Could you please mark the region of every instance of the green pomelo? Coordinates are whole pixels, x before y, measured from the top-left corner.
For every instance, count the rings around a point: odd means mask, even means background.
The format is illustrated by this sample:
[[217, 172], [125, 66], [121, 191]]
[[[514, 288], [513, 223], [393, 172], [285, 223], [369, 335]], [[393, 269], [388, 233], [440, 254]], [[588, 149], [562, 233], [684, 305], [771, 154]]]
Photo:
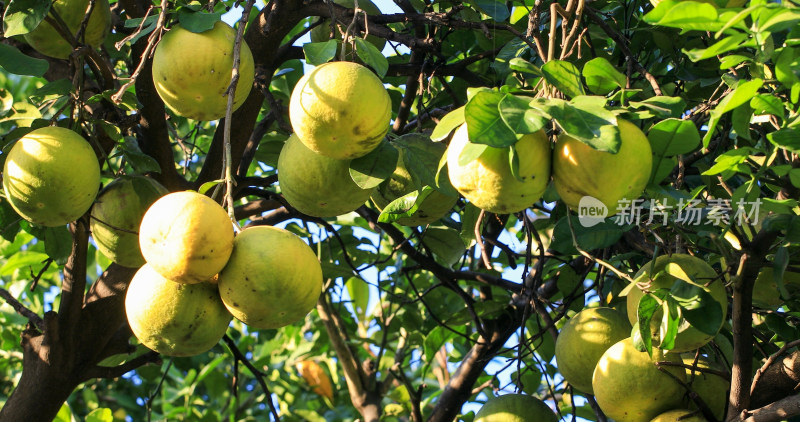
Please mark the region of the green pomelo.
[[340, 61], [326, 63], [316, 67], [302, 77], [295, 86], [291, 95], [289, 107], [289, 115], [292, 128], [299, 139], [310, 149], [324, 156], [341, 160], [353, 159], [366, 155], [378, 146], [388, 131], [391, 117], [391, 99], [381, 80], [368, 68], [357, 63]]
[[515, 145], [516, 151], [519, 161], [519, 180], [513, 175], [510, 164], [508, 149], [489, 147], [477, 158], [465, 164], [459, 164], [459, 157], [469, 144], [467, 125], [465, 123], [455, 131], [447, 151], [447, 166], [450, 181], [455, 189], [475, 206], [492, 213], [507, 214], [521, 211], [531, 206], [540, 199], [549, 182], [551, 165], [551, 155], [550, 142], [543, 130], [522, 136]]
[[[702, 259], [686, 254], [659, 255], [654, 264], [652, 262], [645, 263], [635, 276], [636, 283], [647, 283], [653, 273], [655, 276], [648, 290], [654, 291], [661, 288], [670, 289], [678, 278], [664, 271], [669, 264], [676, 264], [693, 280], [695, 285], [703, 286], [704, 290], [710, 294], [721, 307], [723, 317], [717, 330], [722, 327], [727, 314], [728, 302], [727, 294], [721, 278], [711, 266]], [[713, 339], [716, 334], [707, 334], [692, 326], [683, 318], [681, 318], [674, 346], [671, 352], [678, 353], [696, 349], [703, 346]], [[636, 323], [639, 302], [644, 293], [638, 288], [634, 287], [627, 293], [627, 306], [628, 318], [632, 325]], [[656, 334], [662, 319], [662, 314], [660, 308], [653, 316], [651, 331]], [[704, 286], [711, 281], [710, 285]]]
[[507, 394], [490, 398], [475, 415], [474, 422], [557, 422], [558, 419], [554, 412], [541, 400], [532, 396], [521, 394]]
[[92, 235], [99, 251], [114, 262], [120, 265], [134, 268], [139, 267], [145, 263], [139, 245], [138, 232], [142, 218], [150, 205], [162, 196], [170, 192], [166, 188], [151, 178], [142, 176], [123, 176], [114, 180], [101, 191], [92, 209], [90, 225]]
[[613, 345], [601, 356], [594, 371], [592, 385], [596, 401], [606, 415], [619, 422], [644, 422], [649, 421], [661, 413], [681, 406], [685, 390], [677, 380], [685, 382], [685, 368], [671, 366], [657, 367], [656, 362], [660, 361], [681, 362], [680, 356], [673, 354], [664, 355], [659, 349], [653, 349], [652, 359], [647, 353], [636, 350], [631, 339], [627, 338]]
[[259, 329], [278, 328], [300, 320], [313, 309], [322, 291], [322, 273], [321, 264], [312, 250], [302, 239], [286, 230], [270, 226], [255, 226], [244, 230], [235, 237], [233, 253], [228, 263], [220, 273], [217, 280], [221, 297], [228, 310], [238, 319], [252, 328]]
[[681, 409], [677, 410], [672, 410], [662, 413], [651, 420], [651, 422], [707, 422], [700, 412]]
[[[236, 31], [223, 21], [217, 21], [212, 29], [201, 33], [194, 33], [175, 24], [162, 38], [155, 50], [152, 67], [154, 85], [163, 102], [178, 115], [200, 121], [215, 120], [225, 116], [228, 99], [225, 94], [230, 83], [233, 64], [233, 54]], [[237, 109], [249, 95], [254, 81], [254, 63], [251, 51], [243, 39], [240, 52], [239, 78], [234, 96], [233, 109]]]
[[[322, 22], [311, 30], [310, 35], [311, 42], [324, 42], [329, 40], [331, 34], [330, 19], [322, 19]], [[371, 0], [359, 0], [359, 6], [367, 15], [374, 16], [382, 14], [380, 10]], [[382, 51], [387, 40], [373, 35], [367, 35], [366, 40], [373, 45], [380, 51]], [[348, 8], [353, 9], [355, 5], [353, 0], [334, 0], [335, 4]], [[341, 41], [343, 39], [343, 35], [339, 30], [337, 25], [334, 30], [334, 34], [333, 39], [337, 39]], [[344, 52], [348, 55], [353, 51], [349, 44]], [[337, 49], [337, 58], [340, 53]], [[355, 34], [349, 34], [352, 36]]]
[[[390, 177], [379, 185], [377, 189], [372, 193], [371, 198], [376, 207], [381, 211], [391, 202], [416, 190], [423, 183], [411, 174], [406, 163], [406, 159], [415, 159], [406, 157], [404, 151], [409, 147], [435, 157], [438, 162], [447, 149], [443, 144], [434, 142], [424, 136], [407, 136], [403, 137], [406, 147], [400, 148], [396, 169]], [[410, 216], [395, 220], [399, 224], [409, 226], [427, 225], [438, 220], [450, 211], [456, 203], [458, 198], [446, 195], [436, 190], [424, 199], [417, 210]]]
[[[23, 35], [26, 42], [39, 52], [47, 56], [62, 59], [67, 59], [73, 50], [72, 46], [48, 21], [42, 21], [32, 32]], [[76, 40], [82, 44], [87, 44], [95, 48], [100, 46], [111, 28], [111, 12], [108, 0], [96, 0], [95, 4], [86, 26], [83, 40]], [[52, 7], [66, 24], [73, 37], [77, 35], [89, 4], [89, 0], [54, 0]]]
[[[706, 357], [701, 356], [696, 363], [697, 369], [686, 368], [686, 372], [687, 382], [713, 413], [717, 420], [723, 420], [724, 414], [728, 404], [728, 392], [730, 388], [730, 382], [725, 378], [718, 375], [702, 371], [702, 369], [713, 369], [722, 372], [724, 371], [721, 365], [714, 363]], [[683, 356], [683, 363], [690, 366], [694, 364], [694, 356]], [[696, 404], [688, 397], [685, 402], [689, 409], [697, 409]]]
[[599, 359], [607, 349], [619, 341], [629, 337], [631, 332], [631, 327], [624, 315], [611, 308], [600, 307], [598, 308], [588, 308], [580, 312], [570, 319], [562, 328], [557, 339], [555, 347], [555, 355], [559, 371], [569, 384], [581, 391], [592, 394], [592, 375]]
[[89, 143], [80, 135], [70, 130], [59, 127], [44, 127], [30, 132], [15, 143], [8, 155], [4, 164], [3, 175], [3, 186], [6, 198], [12, 207], [25, 219], [35, 224], [51, 227], [61, 226], [77, 219], [89, 210], [96, 197], [100, 187], [100, 168], [97, 157]]
[[338, 160], [318, 154], [308, 148], [293, 134], [287, 140], [280, 153], [277, 166], [279, 183], [283, 196], [290, 205], [305, 214], [317, 217], [333, 217], [353, 211], [362, 205], [369, 199], [372, 189], [361, 189], [352, 179], [349, 172], [350, 160]]
[[232, 317], [221, 301], [216, 285], [208, 282], [193, 284], [176, 283], [161, 276], [146, 263], [135, 274], [128, 288], [125, 299], [125, 306], [128, 322], [133, 333], [142, 344], [159, 353], [170, 356], [191, 356], [210, 350], [224, 335]]
[[[752, 299], [753, 305], [766, 308], [776, 308], [784, 304], [784, 299], [781, 298], [777, 283], [774, 278], [774, 269], [770, 266], [764, 268], [759, 272], [754, 285]], [[790, 297], [794, 297], [800, 294], [800, 273], [785, 271], [783, 277], [783, 284]]]
[[600, 201], [608, 208], [608, 217], [618, 212], [618, 201], [625, 199], [631, 201], [639, 198], [651, 175], [652, 153], [648, 138], [638, 127], [625, 120], [617, 119], [620, 132], [621, 144], [616, 154], [596, 150], [580, 141], [565, 134], [559, 135], [553, 157], [553, 177], [554, 185], [562, 201], [573, 210], [577, 210], [581, 199], [585, 196], [593, 197]]

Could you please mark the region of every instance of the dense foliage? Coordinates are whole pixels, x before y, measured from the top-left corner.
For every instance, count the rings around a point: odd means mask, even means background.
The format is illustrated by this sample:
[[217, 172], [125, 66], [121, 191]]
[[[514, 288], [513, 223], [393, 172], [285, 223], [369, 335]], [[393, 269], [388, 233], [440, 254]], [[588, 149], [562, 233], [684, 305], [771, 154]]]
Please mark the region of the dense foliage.
[[[487, 396], [520, 391], [544, 399], [564, 419], [606, 420], [592, 398], [565, 384], [554, 358], [554, 341], [564, 321], [586, 306], [609, 305], [625, 311], [625, 291], [635, 273], [654, 257], [677, 252], [692, 254], [712, 265], [726, 285], [730, 306], [720, 332], [701, 352], [724, 363], [731, 382], [727, 420], [779, 420], [800, 414], [799, 303], [790, 273], [799, 272], [800, 213], [800, 5], [793, 1], [752, 0], [741, 7], [686, 1], [598, 0], [589, 2], [396, 0], [372, 14], [323, 0], [221, 1], [207, 2], [120, 0], [111, 3], [112, 31], [97, 51], [74, 40], [75, 52], [67, 59], [46, 58], [21, 38], [46, 16], [50, 1], [12, 0], [4, 3], [3, 41], [0, 45], [0, 132], [4, 159], [12, 144], [31, 129], [56, 124], [81, 132], [93, 145], [101, 163], [104, 184], [123, 174], [149, 174], [172, 191], [194, 189], [231, 201], [239, 225], [279, 225], [306, 239], [321, 260], [326, 285], [317, 306], [303, 321], [275, 330], [252, 330], [234, 320], [224, 340], [208, 352], [189, 358], [163, 358], [137, 344], [126, 323], [123, 305], [125, 287], [136, 270], [115, 265], [98, 252], [88, 232], [88, 216], [66, 226], [45, 229], [22, 220], [5, 200], [0, 201], [0, 375], [0, 420], [113, 420], [268, 420], [301, 421], [390, 420], [470, 421]], [[462, 121], [488, 141], [472, 146], [473, 159], [489, 146], [508, 149], [512, 169], [521, 166], [512, 146], [521, 135], [545, 129], [552, 140], [563, 132], [601, 150], [619, 149], [618, 117], [631, 121], [648, 135], [654, 168], [640, 202], [602, 222], [575, 217], [551, 188], [524, 212], [508, 215], [487, 214], [460, 198], [448, 216], [428, 226], [408, 227], [391, 222], [408, 212], [417, 197], [435, 189], [453, 196], [440, 164], [421, 151], [412, 170], [421, 181], [416, 194], [379, 212], [371, 202], [344, 216], [322, 219], [302, 214], [283, 201], [276, 173], [278, 154], [291, 131], [287, 110], [292, 88], [309, 68], [337, 58], [365, 63], [383, 80], [392, 100], [392, 127], [383, 148], [350, 166], [354, 180], [367, 185], [385, 179], [394, 168], [398, 149], [414, 156], [403, 136], [422, 133], [442, 143]], [[209, 28], [229, 10], [245, 10], [238, 27], [253, 54], [256, 79], [249, 96], [229, 120], [191, 121], [166, 109], [152, 84], [151, 51], [164, 30], [176, 24], [198, 31]], [[722, 318], [699, 291], [676, 288], [657, 291], [642, 302], [661, 301], [700, 328]], [[308, 381], [307, 361], [315, 361], [332, 382], [332, 394]], [[332, 36], [335, 24], [349, 39], [309, 43], [307, 34], [315, 29]], [[648, 330], [639, 330], [641, 347], [653, 347]], [[673, 332], [678, 319], [664, 318], [665, 333]], [[753, 286], [767, 268], [766, 285]], [[640, 307], [640, 322], [653, 315]]]

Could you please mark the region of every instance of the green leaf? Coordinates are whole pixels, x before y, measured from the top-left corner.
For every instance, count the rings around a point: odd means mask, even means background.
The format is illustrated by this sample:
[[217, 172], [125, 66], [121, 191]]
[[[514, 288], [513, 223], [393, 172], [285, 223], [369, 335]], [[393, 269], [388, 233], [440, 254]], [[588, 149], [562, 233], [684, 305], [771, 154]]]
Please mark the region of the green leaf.
[[718, 156], [715, 160], [715, 164], [710, 168], [702, 173], [702, 175], [707, 176], [719, 174], [725, 171], [741, 171], [743, 164], [752, 152], [752, 148], [740, 148], [742, 149], [730, 150]]
[[652, 152], [655, 157], [666, 157], [689, 153], [694, 151], [700, 144], [701, 139], [698, 130], [692, 121], [672, 118], [670, 119], [662, 120], [652, 127], [648, 133], [648, 138], [651, 144]]
[[361, 322], [365, 322], [370, 296], [370, 291], [369, 284], [363, 279], [356, 277], [351, 277], [345, 284], [355, 313]]
[[589, 61], [584, 65], [583, 72], [583, 76], [590, 91], [596, 94], [603, 95], [607, 94], [617, 88], [623, 88], [626, 84], [626, 77], [620, 72], [606, 59], [602, 57], [598, 57]]
[[715, 32], [721, 28], [724, 23], [719, 22], [717, 10], [713, 5], [692, 1], [681, 1], [676, 4], [663, 6], [668, 7], [666, 11], [659, 7], [644, 16], [644, 20], [649, 23], [655, 25], [677, 28], [684, 30], [693, 30], [710, 31]]
[[655, 96], [640, 102], [631, 101], [629, 104], [634, 107], [639, 108], [645, 108], [652, 112], [654, 117], [666, 118], [671, 117], [678, 118], [682, 116], [686, 109], [686, 103], [681, 97]]
[[111, 409], [107, 408], [97, 408], [90, 412], [85, 418], [85, 422], [113, 422], [114, 418]]
[[655, 313], [661, 306], [658, 300], [654, 294], [645, 294], [640, 299], [637, 309], [637, 315], [635, 328], [638, 328], [638, 334], [648, 354], [652, 355], [652, 336], [650, 328], [653, 317]]
[[685, 55], [693, 62], [697, 62], [705, 59], [714, 58], [729, 51], [744, 47], [750, 47], [754, 46], [754, 41], [750, 39], [748, 34], [734, 34], [720, 40], [708, 48], [702, 49], [682, 50]]
[[716, 125], [724, 114], [750, 101], [756, 94], [763, 84], [763, 80], [756, 78], [752, 80], [740, 83], [733, 91], [720, 101], [720, 102], [710, 114], [707, 132], [703, 139], [703, 145], [706, 149], [716, 129]]
[[51, 5], [51, 1], [47, 0], [11, 0], [8, 5], [3, 16], [3, 27], [4, 37], [9, 38], [13, 36], [27, 34], [36, 28], [49, 12]]
[[54, 417], [53, 422], [72, 422], [73, 416], [69, 406], [66, 402], [61, 407], [55, 418]]
[[672, 350], [674, 347], [680, 323], [681, 312], [675, 300], [668, 295], [662, 303], [662, 320], [659, 329], [660, 342], [659, 347], [664, 350]]
[[433, 141], [438, 142], [447, 138], [451, 132], [460, 126], [465, 122], [465, 106], [462, 106], [453, 110], [444, 116], [437, 124], [430, 136]]
[[800, 20], [800, 11], [794, 8], [782, 7], [776, 7], [772, 9], [775, 12], [766, 19], [764, 19], [766, 14], [762, 14], [758, 26], [758, 30], [766, 33], [771, 32], [775, 33], [789, 29], [797, 25]]
[[63, 96], [68, 96], [71, 92], [73, 87], [72, 83], [69, 79], [63, 78], [46, 84], [36, 90], [28, 97], [33, 103], [40, 104], [46, 101], [50, 101]]
[[23, 54], [15, 47], [5, 44], [0, 44], [0, 66], [8, 72], [15, 74], [42, 77], [49, 68], [47, 60], [37, 59]]
[[544, 75], [541, 69], [528, 61], [518, 57], [515, 57], [509, 60], [509, 67], [510, 69], [518, 72], [531, 74], [540, 77], [544, 76]]
[[384, 180], [390, 177], [396, 168], [399, 154], [398, 150], [388, 142], [383, 141], [378, 147], [366, 155], [355, 159], [350, 162], [350, 176], [357, 185], [363, 189], [370, 189], [376, 187]]
[[795, 84], [800, 83], [800, 48], [794, 48], [786, 47], [779, 52], [775, 61], [775, 75], [777, 80], [787, 88], [791, 88]]
[[483, 12], [491, 17], [495, 22], [504, 22], [509, 18], [510, 12], [505, 2], [500, 2], [496, 0], [474, 0], [473, 4]]
[[225, 179], [217, 179], [215, 180], [206, 182], [201, 185], [198, 189], [198, 193], [205, 195], [210, 189], [215, 187], [220, 184], [225, 183]]
[[303, 44], [303, 50], [305, 59], [308, 64], [316, 66], [331, 61], [336, 55], [337, 49], [340, 41], [333, 39], [323, 42], [309, 43]]
[[700, 286], [695, 284], [689, 283], [681, 279], [677, 279], [670, 290], [670, 294], [676, 301], [681, 309], [683, 317], [694, 327], [706, 334], [713, 335], [717, 333], [722, 322], [723, 316], [723, 311], [719, 303], [704, 289]]
[[12, 207], [7, 200], [0, 200], [0, 235], [7, 241], [12, 242], [21, 228], [19, 223], [22, 219]]
[[[584, 250], [588, 251], [605, 248], [614, 244], [620, 239], [626, 230], [624, 227], [607, 220], [591, 227], [583, 227], [577, 220], [573, 218], [572, 225], [578, 245]], [[578, 253], [573, 244], [572, 236], [567, 218], [570, 217], [566, 216], [560, 219], [556, 224], [553, 230], [552, 241], [549, 247], [555, 250], [567, 254]]]
[[469, 142], [463, 149], [460, 154], [458, 158], [458, 165], [463, 166], [478, 158], [490, 147], [484, 144], [480, 144]]
[[182, 8], [177, 12], [178, 19], [182, 27], [194, 33], [201, 33], [212, 29], [216, 22], [220, 21], [223, 13], [218, 13], [196, 12], [186, 8]]
[[410, 174], [417, 187], [420, 188], [425, 185], [432, 186], [436, 186], [436, 175], [435, 171], [444, 153], [445, 148], [442, 144], [432, 142], [426, 135], [419, 133], [408, 133], [394, 140], [393, 145], [401, 151], [403, 164]]
[[358, 56], [365, 64], [374, 69], [379, 78], [384, 78], [387, 72], [389, 64], [387, 59], [376, 46], [364, 39], [360, 38], [355, 38], [356, 52]]
[[451, 332], [447, 330], [441, 325], [437, 325], [434, 329], [429, 332], [425, 337], [424, 344], [424, 354], [425, 360], [429, 365], [433, 360], [434, 356], [445, 343], [452, 334]]
[[66, 226], [60, 226], [58, 227], [47, 227], [45, 230], [44, 240], [45, 244], [45, 252], [59, 265], [64, 265], [72, 250], [72, 236]]
[[137, 173], [142, 174], [150, 172], [160, 172], [161, 170], [157, 161], [152, 157], [143, 153], [140, 149], [135, 138], [129, 137], [125, 137], [123, 142], [118, 145], [118, 147], [126, 160], [133, 168]]
[[568, 103], [561, 100], [549, 100], [553, 105], [547, 111], [565, 133], [598, 150], [613, 153], [617, 152], [621, 143], [616, 117], [612, 112], [604, 108], [605, 100], [601, 97], [585, 97], [581, 96]]
[[417, 211], [422, 203], [429, 195], [435, 191], [432, 187], [426, 186], [419, 190], [415, 190], [392, 201], [383, 209], [379, 216], [378, 221], [389, 223], [397, 221], [402, 218], [407, 217], [412, 217]]
[[6, 260], [6, 261], [0, 268], [0, 276], [7, 276], [12, 274], [17, 270], [21, 268], [36, 266], [39, 266], [48, 259], [48, 255], [44, 253], [24, 250], [16, 253]]
[[580, 96], [585, 94], [581, 79], [581, 75], [577, 67], [570, 62], [558, 60], [551, 60], [543, 65], [541, 69], [548, 83], [552, 84], [560, 91], [570, 98]]
[[450, 228], [430, 227], [425, 230], [422, 236], [422, 242], [441, 262], [450, 267], [458, 263], [466, 250], [466, 247], [458, 231]]
[[776, 146], [780, 147], [792, 152], [800, 152], [800, 130], [791, 128], [785, 128], [774, 132], [767, 134], [767, 139]]
[[771, 114], [783, 119], [784, 117], [784, 108], [783, 104], [779, 98], [768, 94], [758, 94], [751, 99], [749, 104], [755, 114]]
[[470, 143], [483, 144], [499, 148], [515, 144], [518, 138], [511, 128], [504, 121], [500, 113], [499, 104], [505, 98], [507, 94], [498, 92], [482, 91], [473, 96], [471, 100], [465, 105], [465, 117]]
[[538, 110], [530, 107], [530, 99], [507, 94], [498, 102], [498, 107], [500, 115], [504, 123], [517, 135], [523, 135], [537, 132], [546, 126], [550, 120]]

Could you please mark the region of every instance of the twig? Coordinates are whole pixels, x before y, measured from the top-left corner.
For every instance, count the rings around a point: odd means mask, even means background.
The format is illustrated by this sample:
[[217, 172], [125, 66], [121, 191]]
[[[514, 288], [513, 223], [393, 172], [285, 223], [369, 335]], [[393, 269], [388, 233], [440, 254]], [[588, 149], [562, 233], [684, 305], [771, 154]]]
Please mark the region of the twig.
[[485, 216], [485, 210], [481, 210], [476, 222], [474, 229], [475, 238], [478, 245], [481, 253], [482, 261], [486, 269], [491, 270], [493, 269], [491, 262], [482, 239], [481, 225]]
[[231, 337], [226, 334], [224, 334], [223, 339], [236, 360], [242, 362], [251, 372], [263, 390], [271, 412], [276, 422], [280, 422], [280, 417], [274, 405], [271, 393], [264, 379], [264, 373], [255, 368], [246, 356], [240, 351]]
[[796, 346], [800, 345], [800, 340], [795, 340], [785, 344], [775, 353], [770, 356], [762, 366], [757, 371], [754, 376], [751, 386], [750, 391], [751, 397], [757, 386], [757, 384], [760, 379], [765, 371], [781, 356], [788, 350]]
[[0, 288], [0, 295], [18, 314], [27, 318], [30, 322], [34, 324], [38, 330], [44, 332], [44, 326], [43, 319], [36, 313], [26, 307], [15, 298], [7, 290]]
[[127, 89], [135, 83], [139, 75], [143, 69], [147, 61], [150, 54], [157, 42], [160, 38], [163, 30], [164, 24], [168, 9], [168, 0], [162, 0], [161, 5], [161, 11], [155, 28], [148, 38], [148, 43], [142, 55], [139, 63], [133, 74], [131, 75], [130, 80], [123, 85], [115, 94], [111, 96], [111, 100], [117, 104], [121, 103], [123, 95]]

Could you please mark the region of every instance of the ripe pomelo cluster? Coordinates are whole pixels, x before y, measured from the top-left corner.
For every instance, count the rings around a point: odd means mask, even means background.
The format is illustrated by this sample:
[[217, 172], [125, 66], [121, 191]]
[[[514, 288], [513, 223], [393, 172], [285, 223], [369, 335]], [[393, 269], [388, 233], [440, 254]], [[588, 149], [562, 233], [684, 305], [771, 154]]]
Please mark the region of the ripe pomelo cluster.
[[506, 394], [500, 396], [490, 397], [477, 413], [474, 418], [474, 422], [556, 422], [558, 419], [554, 412], [541, 400], [532, 396], [521, 394]]
[[8, 153], [3, 170], [3, 186], [6, 199], [21, 217], [32, 223], [48, 227], [62, 226], [77, 219], [89, 210], [97, 195], [100, 187], [100, 167], [96, 156], [90, 144], [80, 135], [68, 129], [59, 127], [45, 127], [32, 131], [17, 141]]
[[[236, 31], [222, 21], [217, 21], [211, 29], [201, 33], [194, 33], [178, 25], [173, 26], [162, 38], [155, 51], [152, 66], [153, 80], [156, 90], [166, 105], [178, 115], [197, 120], [215, 120], [225, 116], [228, 100], [225, 94], [231, 82]], [[240, 50], [239, 78], [234, 96], [233, 109], [237, 109], [249, 94], [254, 80], [254, 63], [251, 51], [243, 39]]]
[[322, 272], [320, 263], [310, 247], [297, 236], [283, 229], [268, 226], [247, 228], [234, 238], [232, 221], [223, 208], [210, 198], [196, 192], [187, 191], [171, 193], [160, 198], [151, 205], [143, 217], [139, 231], [139, 242], [146, 264], [139, 269], [129, 287], [126, 296], [126, 311], [132, 331], [143, 344], [160, 353], [177, 356], [193, 355], [208, 350], [220, 340], [233, 316], [254, 328], [277, 328], [294, 322], [306, 315], [314, 306], [322, 290]]
[[[63, 37], [60, 32], [47, 21], [43, 20], [33, 31], [23, 35], [26, 42], [37, 51], [46, 56], [62, 59], [67, 59], [74, 49], [68, 40]], [[83, 39], [76, 40], [80, 43], [85, 43], [96, 49], [102, 44], [111, 27], [111, 12], [108, 0], [97, 0], [95, 3], [83, 34]], [[77, 35], [89, 4], [89, 0], [55, 0], [51, 7], [55, 10], [67, 26], [72, 38]]]
[[[678, 278], [665, 271], [668, 265], [677, 265], [692, 281], [684, 280], [688, 283], [702, 287], [718, 303], [721, 308], [723, 316], [717, 329], [721, 328], [727, 314], [728, 300], [724, 285], [715, 270], [705, 260], [686, 254], [681, 254], [677, 254], [659, 256], [655, 261], [644, 264], [634, 279], [637, 285], [650, 282], [649, 290], [654, 291], [661, 288], [670, 289]], [[696, 349], [708, 343], [716, 335], [703, 332], [689, 324], [685, 319], [681, 318], [674, 346], [670, 351], [677, 352], [683, 352]], [[639, 302], [644, 293], [641, 289], [634, 287], [627, 293], [627, 309], [629, 321], [633, 324], [637, 321], [637, 313]], [[661, 309], [654, 314], [651, 331], [657, 335], [659, 326], [661, 322]]]
[[168, 193], [167, 189], [153, 179], [143, 176], [123, 176], [116, 179], [106, 186], [99, 194], [92, 208], [90, 226], [91, 232], [99, 251], [114, 262], [120, 265], [133, 268], [139, 267], [144, 264], [145, 260], [140, 250], [138, 232], [143, 216], [152, 203]]
[[609, 216], [619, 212], [618, 201], [625, 199], [631, 201], [638, 198], [646, 186], [651, 174], [652, 162], [652, 152], [648, 138], [637, 126], [623, 119], [617, 119], [621, 140], [620, 148], [616, 154], [597, 150], [568, 135], [563, 134], [558, 137], [553, 156], [553, 177], [554, 185], [562, 201], [571, 208], [577, 210], [580, 200], [585, 196], [590, 196], [599, 200], [607, 207]]

